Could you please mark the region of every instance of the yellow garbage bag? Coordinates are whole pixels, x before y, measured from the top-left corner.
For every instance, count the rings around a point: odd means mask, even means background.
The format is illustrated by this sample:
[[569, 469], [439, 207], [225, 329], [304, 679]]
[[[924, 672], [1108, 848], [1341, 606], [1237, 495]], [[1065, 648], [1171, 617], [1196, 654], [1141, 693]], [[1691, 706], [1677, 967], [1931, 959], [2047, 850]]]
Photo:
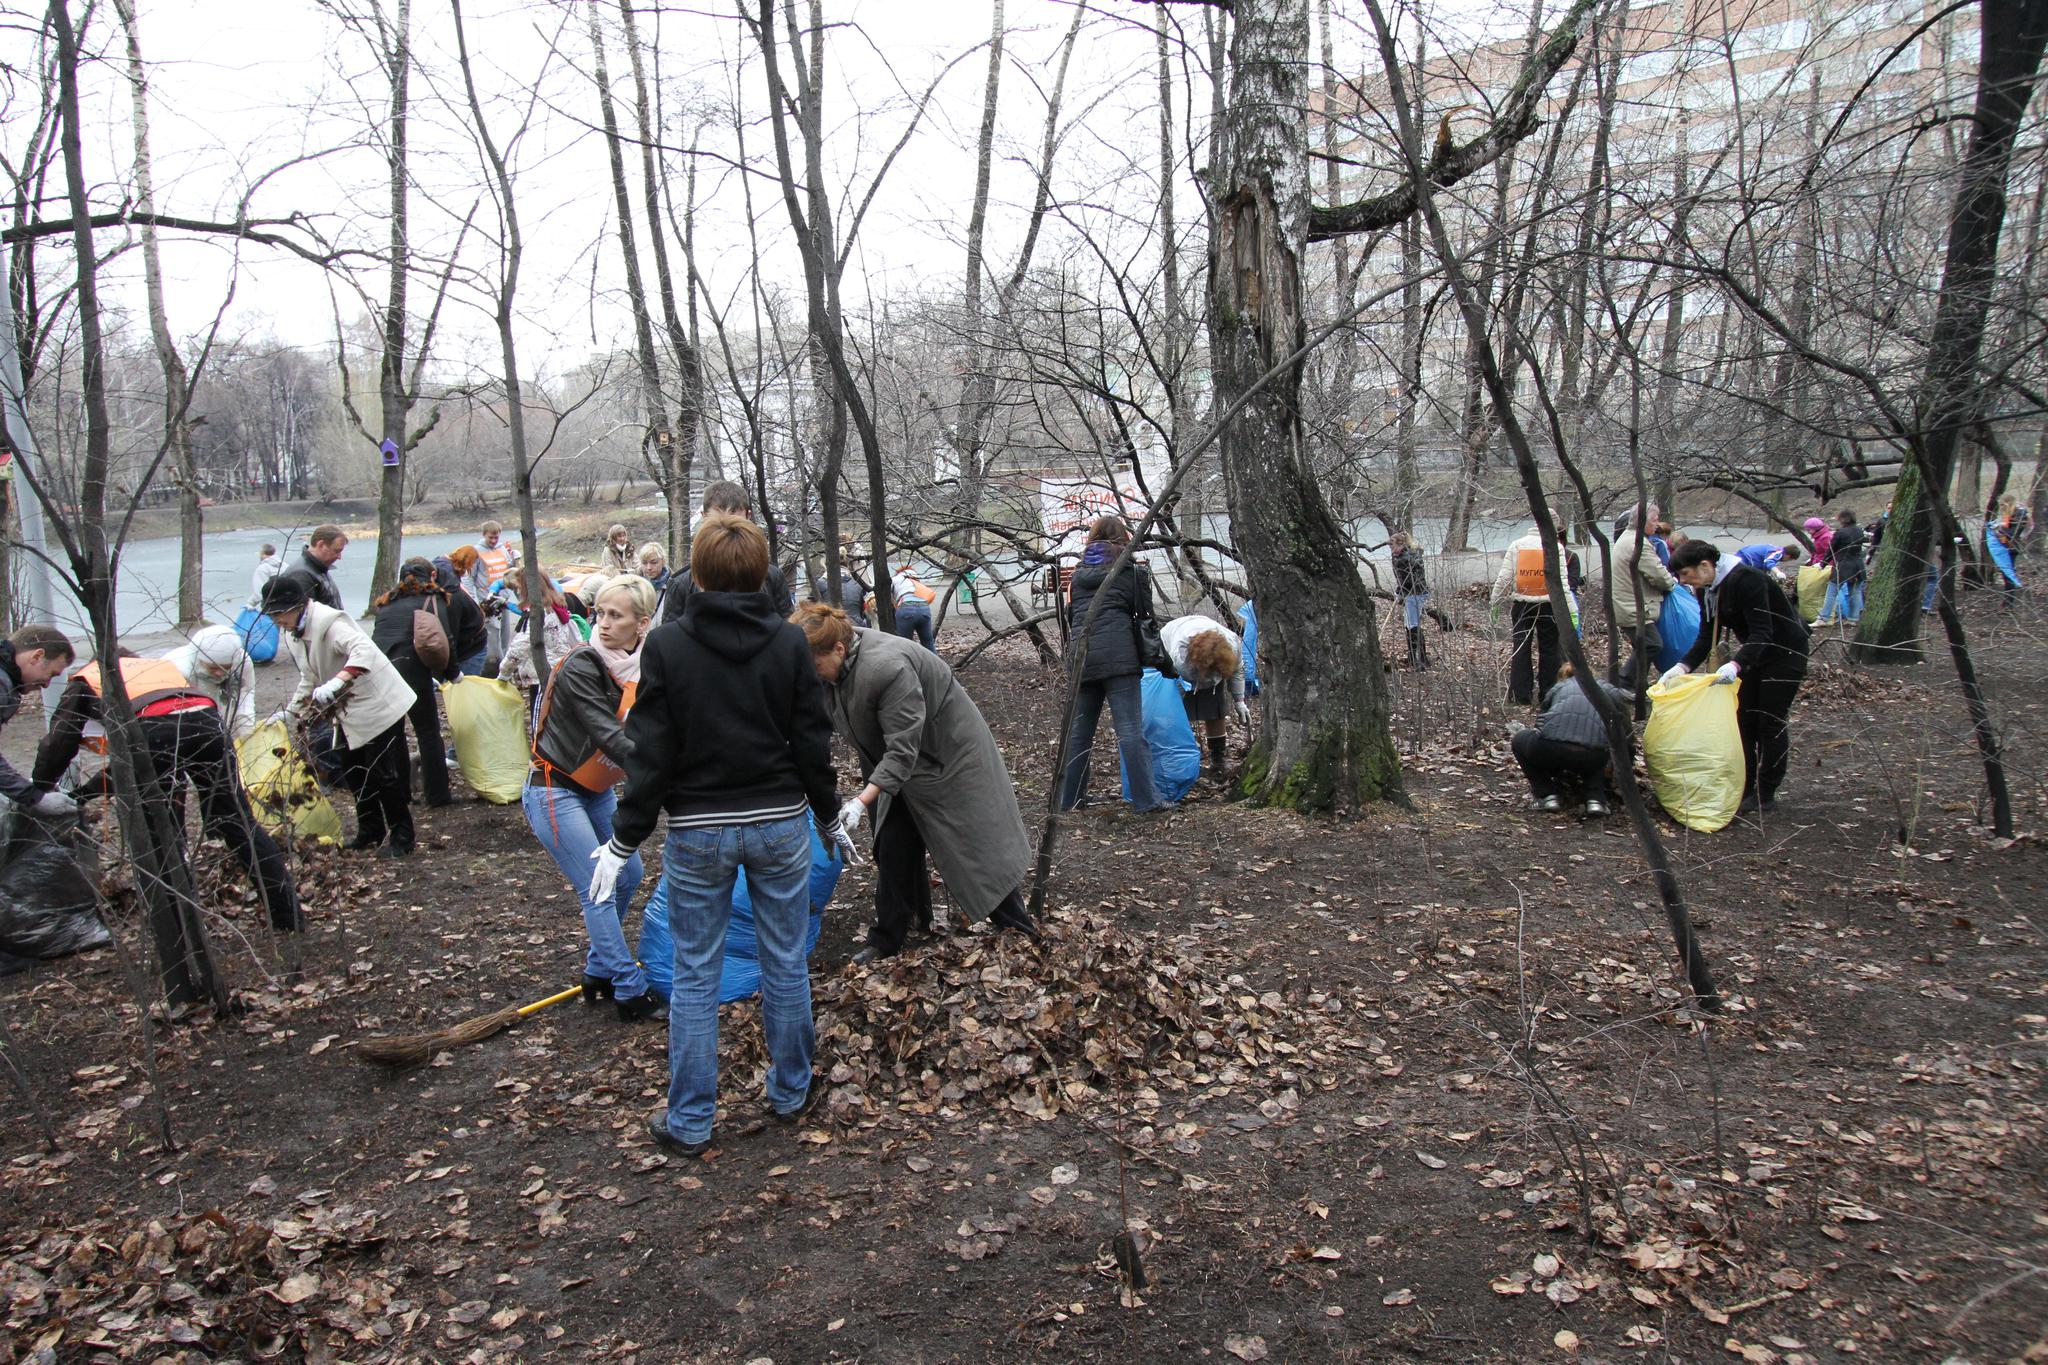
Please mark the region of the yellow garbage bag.
[[441, 693], [447, 712], [449, 729], [462, 775], [471, 788], [486, 801], [503, 805], [519, 801], [531, 758], [522, 698], [517, 688], [506, 681], [470, 676], [442, 686]]
[[1798, 607], [1803, 620], [1808, 624], [1815, 623], [1823, 611], [1832, 581], [1832, 569], [1824, 566], [1807, 565], [1798, 569], [1797, 582]]
[[284, 720], [268, 720], [237, 742], [236, 751], [241, 775], [257, 819], [273, 836], [292, 841], [307, 837], [338, 843], [344, 830], [335, 807], [320, 788], [311, 769], [292, 742]]
[[1744, 786], [1744, 758], [1737, 719], [1737, 694], [1742, 684], [1716, 684], [1712, 674], [1691, 674], [1648, 689], [1652, 709], [1643, 737], [1643, 749], [1653, 791], [1666, 812], [1684, 826], [1707, 834], [1729, 825], [1738, 810]]

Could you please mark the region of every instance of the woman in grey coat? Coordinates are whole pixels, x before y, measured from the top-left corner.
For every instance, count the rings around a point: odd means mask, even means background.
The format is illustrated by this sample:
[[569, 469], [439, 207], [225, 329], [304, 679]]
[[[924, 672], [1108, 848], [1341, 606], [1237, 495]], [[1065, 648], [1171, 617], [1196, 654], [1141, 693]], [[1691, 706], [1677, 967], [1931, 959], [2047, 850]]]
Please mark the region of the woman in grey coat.
[[1007, 766], [983, 717], [941, 658], [916, 643], [875, 630], [854, 628], [843, 611], [821, 603], [806, 603], [790, 618], [806, 632], [836, 730], [858, 753], [866, 784], [841, 810], [837, 828], [850, 837], [863, 819], [873, 819], [877, 921], [854, 962], [870, 962], [900, 953], [912, 921], [930, 926], [930, 882], [924, 866], [927, 850], [955, 905], [971, 923], [991, 918], [998, 926], [1033, 933], [1019, 889], [1031, 859], [1027, 835]]

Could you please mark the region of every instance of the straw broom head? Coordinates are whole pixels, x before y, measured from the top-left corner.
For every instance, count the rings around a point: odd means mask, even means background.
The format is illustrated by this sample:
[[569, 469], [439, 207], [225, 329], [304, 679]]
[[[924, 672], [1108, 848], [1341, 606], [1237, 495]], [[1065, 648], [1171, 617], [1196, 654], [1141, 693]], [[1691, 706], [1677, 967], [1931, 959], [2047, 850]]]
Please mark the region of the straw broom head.
[[370, 1062], [393, 1068], [409, 1067], [423, 1064], [442, 1051], [482, 1041], [515, 1024], [523, 1015], [518, 1006], [509, 1006], [496, 1012], [429, 1033], [378, 1037], [365, 1040], [356, 1047], [357, 1054]]

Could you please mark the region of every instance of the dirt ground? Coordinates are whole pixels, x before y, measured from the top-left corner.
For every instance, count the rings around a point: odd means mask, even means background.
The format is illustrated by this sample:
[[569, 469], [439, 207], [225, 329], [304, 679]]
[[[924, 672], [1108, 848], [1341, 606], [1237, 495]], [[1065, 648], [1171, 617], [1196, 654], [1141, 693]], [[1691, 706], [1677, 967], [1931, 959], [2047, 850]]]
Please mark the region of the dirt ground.
[[[468, 801], [422, 815], [423, 850], [407, 862], [304, 853], [312, 928], [307, 979], [286, 986], [260, 913], [235, 894], [211, 916], [240, 1012], [144, 1025], [116, 954], [104, 950], [0, 981], [8, 1050], [60, 1139], [50, 1154], [18, 1090], [1, 1092], [0, 1360], [812, 1360], [2022, 1361], [2048, 1356], [2048, 1164], [2043, 1119], [2048, 963], [2044, 948], [2043, 617], [1973, 607], [1970, 619], [2012, 749], [2020, 840], [1999, 844], [1984, 827], [1981, 777], [1945, 662], [1876, 675], [1845, 668], [1829, 641], [1796, 710], [1794, 772], [1776, 815], [1705, 836], [1664, 828], [1729, 1007], [1709, 1020], [1688, 1003], [1648, 875], [1625, 823], [1529, 815], [1504, 742], [1498, 643], [1473, 630], [1430, 635], [1437, 668], [1394, 678], [1412, 804], [1343, 825], [1254, 810], [1204, 790], [1164, 817], [1085, 812], [1059, 842], [1048, 946], [942, 932], [872, 971], [847, 965], [866, 923], [867, 872], [844, 881], [813, 963], [830, 1110], [793, 1131], [760, 1119], [753, 1006], [730, 1006], [718, 1147], [701, 1161], [667, 1157], [643, 1133], [666, 1084], [663, 1032], [569, 1003], [407, 1074], [375, 1070], [351, 1046], [368, 1035], [429, 1029], [573, 984], [582, 960], [576, 903], [514, 809]], [[1059, 679], [1006, 643], [962, 675], [1009, 754], [1034, 829], [1049, 770]], [[1126, 1219], [1139, 1228], [1146, 1287], [1124, 1288], [1111, 1249]]]

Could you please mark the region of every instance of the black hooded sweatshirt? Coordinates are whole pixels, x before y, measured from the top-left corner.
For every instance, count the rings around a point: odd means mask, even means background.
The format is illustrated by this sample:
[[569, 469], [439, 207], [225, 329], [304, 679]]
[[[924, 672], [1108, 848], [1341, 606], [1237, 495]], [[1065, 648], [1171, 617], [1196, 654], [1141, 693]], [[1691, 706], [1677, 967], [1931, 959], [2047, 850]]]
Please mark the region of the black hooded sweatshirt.
[[613, 850], [626, 857], [652, 833], [665, 810], [671, 829], [735, 825], [798, 817], [808, 804], [822, 829], [837, 815], [837, 799], [830, 750], [832, 727], [806, 637], [799, 628], [777, 617], [766, 592], [738, 593], [699, 590], [690, 594], [683, 619], [657, 627], [643, 645], [640, 684], [625, 729], [632, 748], [625, 764], [626, 782], [615, 813]]

